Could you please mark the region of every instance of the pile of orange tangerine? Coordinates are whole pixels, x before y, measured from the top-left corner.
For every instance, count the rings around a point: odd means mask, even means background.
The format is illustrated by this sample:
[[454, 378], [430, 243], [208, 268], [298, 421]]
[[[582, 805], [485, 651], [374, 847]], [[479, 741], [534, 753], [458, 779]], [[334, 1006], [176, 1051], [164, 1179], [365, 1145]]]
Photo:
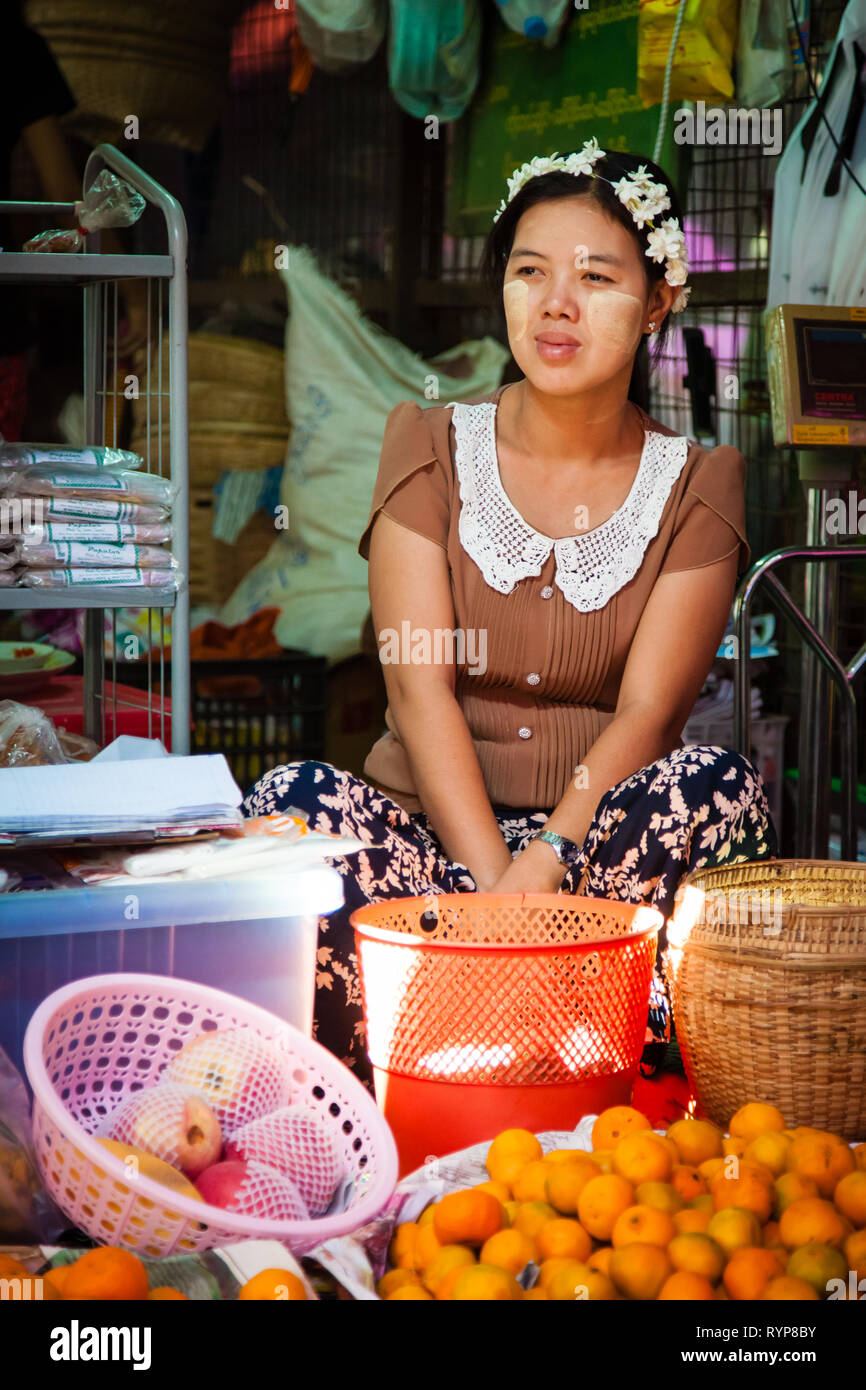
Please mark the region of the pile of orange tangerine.
[[708, 1121], [684, 1117], [659, 1136], [640, 1112], [627, 1106], [612, 1107], [598, 1116], [592, 1131], [592, 1150], [564, 1149], [544, 1154], [536, 1135], [521, 1129], [504, 1130], [491, 1142], [486, 1161], [489, 1181], [449, 1194], [426, 1208], [418, 1220], [397, 1226], [389, 1250], [390, 1267], [376, 1288], [384, 1301], [595, 1300], [807, 1300], [856, 1297], [860, 1279], [866, 1281], [866, 1142], [853, 1149], [837, 1135], [806, 1127], [788, 1129], [779, 1109], [757, 1101], [744, 1106], [731, 1118], [729, 1135]]
[[[120, 1247], [100, 1246], [83, 1253], [74, 1262], [53, 1267], [40, 1276], [31, 1276], [25, 1266], [11, 1256], [0, 1254], [0, 1279], [7, 1281], [7, 1288], [15, 1290], [15, 1281], [20, 1281], [20, 1291], [0, 1296], [43, 1301], [190, 1301], [183, 1292], [170, 1285], [149, 1286], [148, 1273], [143, 1263], [135, 1254]], [[272, 1267], [257, 1274], [240, 1287], [238, 1301], [303, 1301], [308, 1297], [303, 1283], [292, 1271]]]

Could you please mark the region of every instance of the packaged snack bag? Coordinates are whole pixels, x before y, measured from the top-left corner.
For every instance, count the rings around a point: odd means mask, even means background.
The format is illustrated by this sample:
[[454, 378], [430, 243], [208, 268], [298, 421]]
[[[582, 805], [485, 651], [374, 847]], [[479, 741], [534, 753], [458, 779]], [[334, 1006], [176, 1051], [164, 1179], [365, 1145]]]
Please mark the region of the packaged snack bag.
[[18, 558], [23, 565], [35, 568], [64, 568], [101, 567], [155, 569], [163, 570], [176, 567], [169, 551], [157, 545], [138, 545], [131, 543], [122, 543], [75, 541], [39, 541], [25, 538], [19, 547]]
[[[696, 101], [701, 99], [717, 103], [730, 101], [734, 94], [732, 63], [738, 28], [738, 0], [687, 0], [684, 17], [679, 32], [671, 74], [669, 99]], [[644, 108], [662, 101], [665, 72], [679, 9], [678, 3], [671, 4], [671, 0], [640, 0], [638, 32], [638, 91]]]
[[23, 541], [33, 543], [71, 543], [146, 544], [159, 545], [171, 539], [171, 528], [168, 522], [153, 524], [141, 524], [130, 522], [71, 520], [67, 521], [53, 521], [28, 527], [22, 532]]
[[29, 503], [31, 514], [37, 514], [46, 522], [56, 520], [64, 522], [72, 520], [149, 523], [165, 522], [169, 514], [165, 507], [143, 503], [125, 501], [114, 498], [74, 497], [61, 495], [39, 497], [20, 497], [21, 504]]
[[177, 578], [173, 571], [165, 569], [143, 569], [136, 567], [117, 568], [105, 566], [69, 569], [46, 569], [26, 568], [21, 572], [20, 585], [30, 588], [51, 589], [64, 589], [95, 586], [131, 588], [157, 588], [164, 590], [177, 587]]
[[147, 503], [164, 507], [170, 507], [174, 489], [169, 479], [152, 474], [122, 469], [99, 469], [65, 466], [36, 465], [30, 467], [10, 469], [0, 478], [0, 484], [7, 496], [37, 495], [78, 498], [116, 499], [121, 501]]
[[140, 467], [143, 461], [141, 455], [127, 450], [105, 446], [91, 446], [80, 448], [51, 444], [16, 444], [0, 441], [0, 468], [18, 468], [42, 465], [96, 468], [118, 468], [135, 469]]

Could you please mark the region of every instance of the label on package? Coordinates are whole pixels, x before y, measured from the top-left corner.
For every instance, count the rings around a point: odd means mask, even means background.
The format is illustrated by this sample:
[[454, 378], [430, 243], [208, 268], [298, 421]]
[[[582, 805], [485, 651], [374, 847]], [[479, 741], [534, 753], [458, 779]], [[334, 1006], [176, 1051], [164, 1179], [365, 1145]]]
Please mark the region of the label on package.
[[793, 444], [808, 444], [849, 445], [849, 427], [845, 424], [839, 425], [819, 424], [795, 424], [792, 429]]

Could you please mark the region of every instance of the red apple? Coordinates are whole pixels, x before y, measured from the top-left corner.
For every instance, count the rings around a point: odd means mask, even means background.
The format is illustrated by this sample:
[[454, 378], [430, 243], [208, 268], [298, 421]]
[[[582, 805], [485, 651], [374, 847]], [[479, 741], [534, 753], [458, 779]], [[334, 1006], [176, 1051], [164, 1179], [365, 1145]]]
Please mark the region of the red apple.
[[321, 1215], [328, 1209], [336, 1189], [346, 1170], [342, 1155], [330, 1129], [317, 1114], [303, 1108], [282, 1107], [243, 1126], [226, 1141], [225, 1159], [255, 1160], [278, 1170], [293, 1181], [313, 1216]]
[[192, 1179], [219, 1159], [222, 1146], [222, 1134], [219, 1120], [203, 1096], [180, 1085], [165, 1081], [131, 1094], [121, 1106], [103, 1121], [97, 1132], [110, 1139], [129, 1144], [163, 1160]]
[[164, 1078], [202, 1093], [216, 1114], [225, 1133], [231, 1133], [242, 1125], [284, 1104], [288, 1098], [290, 1082], [288, 1057], [249, 1028], [237, 1028], [203, 1034], [188, 1043], [172, 1060], [163, 1073]]
[[278, 1171], [260, 1163], [234, 1160], [216, 1163], [199, 1175], [195, 1184], [205, 1202], [228, 1211], [274, 1221], [305, 1220], [309, 1218], [309, 1212], [294, 1183]]

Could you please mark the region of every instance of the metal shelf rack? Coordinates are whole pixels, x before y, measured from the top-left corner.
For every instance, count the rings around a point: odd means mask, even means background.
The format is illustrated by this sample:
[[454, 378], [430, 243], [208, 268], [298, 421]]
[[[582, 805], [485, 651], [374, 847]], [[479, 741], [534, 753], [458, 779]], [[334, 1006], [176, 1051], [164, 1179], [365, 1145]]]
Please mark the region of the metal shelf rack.
[[[167, 253], [156, 255], [99, 254], [98, 236], [90, 236], [86, 251], [71, 254], [8, 252], [0, 254], [0, 310], [3, 285], [80, 285], [83, 303], [82, 385], [87, 443], [116, 445], [129, 375], [120, 376], [117, 349], [120, 284], [135, 279], [146, 285], [147, 320], [146, 371], [137, 384], [138, 398], [160, 426], [147, 434], [143, 471], [169, 477], [173, 489], [171, 550], [178, 566], [176, 590], [87, 587], [51, 591], [23, 588], [0, 589], [0, 609], [84, 609], [83, 668], [83, 732], [101, 745], [118, 730], [118, 715], [126, 703], [116, 690], [124, 684], [124, 659], [118, 655], [117, 612], [132, 607], [144, 613], [140, 630], [146, 629], [147, 735], [167, 740], [167, 723], [173, 753], [189, 753], [191, 720], [189, 647], [189, 495], [187, 368], [187, 232], [184, 214], [178, 201], [117, 148], [103, 143], [90, 153], [82, 183], [85, 191], [104, 166], [125, 180], [163, 215]], [[38, 213], [50, 227], [52, 217], [73, 215], [73, 204], [2, 202], [0, 214]], [[171, 720], [165, 712], [166, 682], [170, 681]], [[131, 643], [129, 659], [142, 656]], [[107, 670], [110, 666], [110, 696], [106, 694]], [[170, 615], [170, 640], [165, 616]]]

